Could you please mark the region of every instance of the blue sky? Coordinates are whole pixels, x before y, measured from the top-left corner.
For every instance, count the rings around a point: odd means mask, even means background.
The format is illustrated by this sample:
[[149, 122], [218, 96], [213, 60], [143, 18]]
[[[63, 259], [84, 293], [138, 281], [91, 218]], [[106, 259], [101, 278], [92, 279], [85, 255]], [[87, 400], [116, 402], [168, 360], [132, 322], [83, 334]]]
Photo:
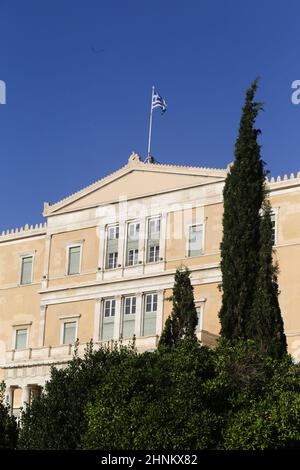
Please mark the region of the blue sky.
[[291, 103], [291, 82], [300, 78], [300, 34], [299, 29], [300, 3], [296, 1], [240, 0], [139, 1], [133, 0], [0, 0], [0, 77], [7, 85], [7, 105], [0, 105], [0, 230], [41, 221], [43, 201], [55, 202], [124, 165], [131, 151], [136, 150], [142, 157], [146, 157], [151, 87], [153, 83], [168, 103], [168, 111], [163, 115], [155, 110], [152, 147], [152, 153], [159, 162], [223, 168], [233, 159], [233, 152], [245, 90], [256, 76], [261, 76], [258, 98], [265, 102], [265, 110], [257, 121], [261, 129], [262, 155], [272, 175], [300, 171], [300, 107]]

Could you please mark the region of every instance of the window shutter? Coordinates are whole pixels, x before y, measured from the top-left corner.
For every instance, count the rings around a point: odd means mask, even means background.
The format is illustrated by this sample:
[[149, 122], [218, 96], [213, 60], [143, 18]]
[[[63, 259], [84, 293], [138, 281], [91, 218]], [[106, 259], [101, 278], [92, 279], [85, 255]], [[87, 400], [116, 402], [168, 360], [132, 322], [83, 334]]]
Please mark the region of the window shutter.
[[113, 299], [107, 299], [104, 303], [104, 310], [103, 315], [102, 326], [101, 339], [104, 341], [113, 339], [114, 333], [114, 329], [115, 307], [115, 300]]
[[143, 332], [143, 336], [148, 336], [157, 334], [156, 333], [156, 329], [157, 307], [157, 294], [149, 294], [147, 295], [146, 295], [144, 311]]
[[150, 259], [150, 249], [153, 248], [156, 252], [158, 249], [157, 256], [157, 260], [159, 256], [159, 249], [153, 247], [159, 247], [160, 241], [160, 219], [149, 219], [148, 224], [148, 253], [147, 260], [149, 263]]
[[[109, 255], [112, 253], [118, 253], [119, 232], [119, 228], [120, 227], [116, 226], [114, 227], [110, 227], [108, 230], [106, 250], [106, 268], [110, 268], [109, 263], [109, 259], [110, 259]], [[110, 236], [114, 236], [111, 239]]]

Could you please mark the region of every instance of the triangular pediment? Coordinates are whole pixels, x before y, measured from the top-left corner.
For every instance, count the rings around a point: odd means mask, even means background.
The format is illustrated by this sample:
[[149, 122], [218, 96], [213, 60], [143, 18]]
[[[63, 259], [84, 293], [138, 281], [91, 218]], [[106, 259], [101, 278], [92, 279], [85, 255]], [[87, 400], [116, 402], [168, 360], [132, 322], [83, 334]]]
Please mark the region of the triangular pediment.
[[52, 205], [45, 205], [44, 215], [49, 216], [67, 212], [77, 211], [86, 208], [98, 206], [103, 204], [117, 202], [121, 196], [130, 199], [138, 197], [149, 196], [168, 191], [210, 183], [211, 182], [223, 180], [226, 175], [226, 170], [173, 166], [175, 165], [165, 165], [150, 163], [143, 163], [136, 154], [132, 154], [129, 159], [128, 164], [116, 172], [112, 174], [57, 203]]

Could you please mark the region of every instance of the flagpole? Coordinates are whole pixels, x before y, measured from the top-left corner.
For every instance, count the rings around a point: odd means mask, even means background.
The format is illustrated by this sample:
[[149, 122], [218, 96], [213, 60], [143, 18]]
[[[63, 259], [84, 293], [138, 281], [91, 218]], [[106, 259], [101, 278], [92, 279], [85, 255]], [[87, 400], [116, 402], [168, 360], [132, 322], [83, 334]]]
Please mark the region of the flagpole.
[[152, 127], [152, 123], [153, 107], [152, 109], [153, 102], [154, 90], [154, 86], [152, 86], [152, 92], [151, 103], [150, 118], [149, 129], [148, 146], [148, 150], [146, 162], [150, 163], [149, 162], [150, 158], [151, 142]]

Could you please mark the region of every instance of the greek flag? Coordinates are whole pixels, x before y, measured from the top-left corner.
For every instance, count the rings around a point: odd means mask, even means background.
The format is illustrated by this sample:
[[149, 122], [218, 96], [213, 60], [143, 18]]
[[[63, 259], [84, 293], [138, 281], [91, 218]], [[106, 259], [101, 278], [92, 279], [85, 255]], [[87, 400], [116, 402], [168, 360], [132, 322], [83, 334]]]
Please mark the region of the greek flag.
[[165, 100], [160, 96], [158, 92], [154, 90], [152, 101], [152, 110], [159, 107], [160, 108], [161, 108], [163, 114], [165, 112], [167, 108], [167, 104]]

